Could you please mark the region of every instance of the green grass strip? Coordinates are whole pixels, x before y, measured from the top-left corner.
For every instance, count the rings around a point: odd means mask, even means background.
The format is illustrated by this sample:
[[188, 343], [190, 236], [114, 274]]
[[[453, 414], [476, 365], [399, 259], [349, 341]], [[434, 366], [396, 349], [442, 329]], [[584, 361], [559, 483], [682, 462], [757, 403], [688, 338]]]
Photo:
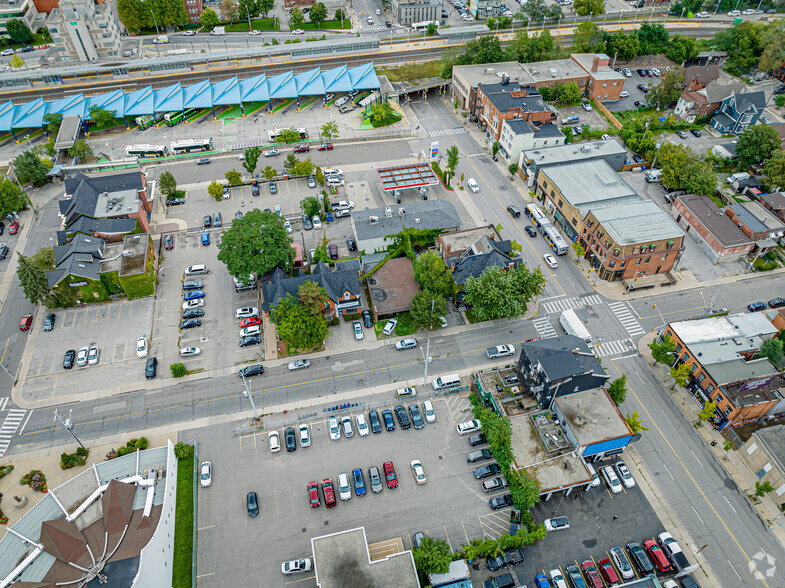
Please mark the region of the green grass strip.
[[178, 461], [178, 474], [176, 494], [176, 512], [173, 565], [172, 584], [173, 588], [190, 588], [192, 584], [192, 568], [194, 511], [194, 501], [193, 497], [194, 485], [194, 458], [193, 454], [189, 457]]

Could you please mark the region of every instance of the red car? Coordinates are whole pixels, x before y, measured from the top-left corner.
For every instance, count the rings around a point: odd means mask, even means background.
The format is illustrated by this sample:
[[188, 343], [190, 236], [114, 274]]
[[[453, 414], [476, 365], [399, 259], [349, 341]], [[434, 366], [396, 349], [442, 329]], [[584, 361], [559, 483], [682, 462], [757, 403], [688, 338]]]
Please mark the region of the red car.
[[602, 575], [609, 584], [616, 584], [621, 582], [618, 575], [609, 558], [604, 558], [599, 560], [598, 564]]
[[17, 233], [19, 229], [19, 224], [18, 222], [14, 222], [9, 225], [9, 234], [13, 235], [17, 234]]
[[29, 330], [31, 326], [33, 318], [32, 315], [26, 315], [24, 316], [23, 316], [20, 322], [20, 330], [25, 331]]
[[387, 487], [390, 489], [398, 487], [398, 482], [392, 461], [388, 461], [383, 463], [383, 468], [386, 480]]
[[667, 573], [671, 571], [671, 567], [666, 555], [654, 539], [650, 539], [644, 542], [644, 546], [648, 553], [656, 569], [661, 573]]
[[251, 326], [260, 325], [261, 321], [260, 317], [256, 316], [243, 319], [240, 323], [240, 327], [242, 328]]
[[312, 481], [307, 484], [307, 490], [309, 498], [310, 506], [312, 508], [316, 508], [320, 506], [320, 500], [318, 488], [318, 484], [316, 481]]
[[294, 152], [297, 153], [302, 153], [309, 152], [310, 150], [310, 146], [306, 144], [307, 145], [299, 145], [294, 148]]
[[587, 560], [582, 563], [582, 567], [590, 588], [604, 588], [604, 584], [597, 569], [594, 565], [593, 560]]
[[322, 151], [333, 150], [333, 144], [331, 143], [322, 143], [318, 148], [319, 151]]
[[337, 503], [336, 501], [333, 484], [331, 479], [324, 479], [321, 484], [322, 484], [322, 492], [324, 496], [325, 504], [326, 508], [331, 508], [335, 507]]

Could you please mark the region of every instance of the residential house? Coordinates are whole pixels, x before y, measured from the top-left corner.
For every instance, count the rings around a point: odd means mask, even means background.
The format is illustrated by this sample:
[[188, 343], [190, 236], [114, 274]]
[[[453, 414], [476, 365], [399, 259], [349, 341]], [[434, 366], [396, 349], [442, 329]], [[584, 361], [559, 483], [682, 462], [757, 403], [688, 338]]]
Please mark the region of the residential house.
[[537, 125], [522, 118], [503, 119], [501, 133], [499, 139], [499, 154], [510, 164], [519, 162], [521, 152], [545, 147], [564, 145], [565, 137], [561, 130], [554, 124]]
[[441, 233], [438, 237], [436, 243], [438, 252], [445, 261], [458, 257], [465, 257], [489, 252], [494, 249], [488, 241], [501, 242], [502, 238], [494, 225]]
[[743, 91], [744, 87], [742, 83], [721, 84], [715, 80], [702, 89], [686, 91], [681, 95], [674, 110], [674, 114], [685, 121], [693, 123], [698, 119], [711, 116], [718, 113], [723, 100], [735, 92], [739, 93]]
[[478, 20], [484, 20], [488, 18], [500, 16], [504, 8], [504, 4], [503, 0], [469, 0], [468, 11]]
[[411, 307], [414, 296], [421, 290], [413, 274], [414, 270], [412, 261], [406, 257], [388, 260], [370, 276], [365, 279], [368, 291], [371, 309], [375, 321], [396, 316], [398, 314], [408, 311]]
[[269, 315], [270, 310], [282, 299], [288, 295], [297, 297], [300, 285], [306, 282], [313, 282], [324, 288], [327, 293], [329, 299], [325, 306], [323, 313], [329, 320], [349, 314], [354, 314], [362, 310], [362, 289], [359, 279], [359, 264], [355, 264], [347, 269], [338, 269], [332, 270], [321, 261], [314, 265], [310, 275], [299, 273], [291, 278], [283, 269], [277, 268], [260, 279], [263, 297], [262, 306], [263, 311]]
[[626, 80], [625, 76], [610, 67], [610, 56], [603, 54], [578, 54], [574, 53], [569, 57], [590, 75], [586, 91], [586, 96], [602, 102], [619, 100]]
[[748, 238], [755, 242], [756, 248], [751, 252], [756, 255], [767, 251], [777, 246], [777, 241], [785, 235], [785, 223], [768, 211], [760, 204], [756, 202], [745, 202], [731, 205], [725, 208], [725, 213]]
[[755, 474], [761, 483], [769, 482], [780, 502], [785, 494], [785, 425], [780, 424], [754, 431], [737, 453], [748, 465]]
[[777, 217], [781, 221], [785, 222], [785, 195], [781, 192], [774, 193], [766, 194], [760, 196], [758, 201], [762, 207]]
[[711, 83], [719, 79], [720, 69], [718, 65], [694, 65], [683, 69], [684, 82], [683, 86], [685, 92], [692, 92], [700, 90], [704, 88]]
[[757, 123], [766, 105], [766, 99], [763, 91], [740, 93], [734, 92], [722, 101], [718, 114], [711, 119], [711, 126], [721, 134], [734, 134], [739, 135], [748, 127]]
[[782, 395], [777, 391], [785, 385], [785, 378], [766, 358], [754, 359], [764, 340], [777, 335], [778, 330], [764, 313], [744, 313], [732, 315], [674, 322], [668, 324], [661, 337], [669, 336], [676, 345], [674, 363], [688, 365], [690, 369], [689, 388], [699, 402], [716, 401], [715, 422], [719, 427], [735, 426], [756, 421], [770, 414], [771, 410], [781, 406]]
[[504, 78], [500, 83], [490, 84], [480, 84], [478, 88], [476, 109], [478, 120], [482, 125], [488, 137], [495, 141], [499, 140], [502, 124], [505, 119], [519, 118], [537, 124], [546, 124], [556, 121], [556, 112], [542, 98], [537, 90], [533, 87], [509, 82], [509, 78]]
[[558, 146], [543, 147], [531, 150], [523, 150], [518, 161], [520, 170], [529, 178], [528, 186], [532, 187], [540, 170], [546, 168], [584, 161], [603, 160], [615, 171], [621, 171], [627, 156], [627, 149], [614, 139], [587, 142], [566, 144]]
[[675, 266], [684, 251], [684, 234], [670, 216], [649, 199], [636, 202], [591, 208], [583, 220], [580, 238], [581, 245], [586, 249], [585, 257], [596, 270], [598, 277], [607, 281], [632, 280], [639, 276], [650, 276], [670, 272]]

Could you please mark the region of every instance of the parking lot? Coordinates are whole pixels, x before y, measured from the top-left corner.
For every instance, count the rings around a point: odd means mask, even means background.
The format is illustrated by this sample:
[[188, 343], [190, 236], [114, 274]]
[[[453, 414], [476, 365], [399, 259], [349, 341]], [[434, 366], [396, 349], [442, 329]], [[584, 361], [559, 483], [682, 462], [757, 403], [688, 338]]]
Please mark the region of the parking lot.
[[0, 259], [0, 272], [5, 272], [8, 266], [8, 263], [12, 256], [15, 249], [23, 227], [20, 221], [18, 229], [15, 235], [10, 234], [10, 226], [13, 221], [10, 219], [6, 218], [2, 220], [4, 228], [0, 237], [0, 250], [5, 246], [9, 248], [4, 259]]
[[[104, 382], [106, 387], [138, 384], [144, 381], [144, 360], [136, 358], [136, 339], [142, 335], [151, 333], [154, 300], [150, 297], [136, 300], [118, 300], [108, 303], [72, 308], [55, 312], [56, 319], [53, 331], [47, 332], [42, 331], [42, 323], [47, 313], [42, 312], [38, 314], [29, 334], [32, 338], [27, 347], [33, 350], [24, 381], [23, 393], [37, 399], [74, 395], [96, 389], [96, 381]], [[76, 350], [95, 345], [100, 349], [100, 358], [97, 365], [80, 367], [76, 366], [69, 370], [63, 369], [64, 352], [71, 349]]]
[[[636, 70], [630, 67], [632, 76], [626, 79], [623, 89], [629, 93], [629, 97], [623, 98], [615, 102], [609, 102], [604, 104], [611, 112], [618, 112], [630, 110], [636, 110], [635, 101], [641, 102], [645, 106], [647, 105], [645, 93], [637, 87], [640, 84], [646, 87], [659, 85], [663, 76], [656, 77], [640, 76]], [[664, 66], [658, 67], [663, 75], [666, 73]]]
[[[472, 469], [491, 462], [466, 463], [466, 454], [473, 449], [455, 430], [455, 424], [472, 418], [468, 398], [457, 395], [432, 398], [438, 419], [420, 430], [401, 430], [396, 419], [396, 430], [362, 437], [355, 431], [354, 437], [331, 441], [326, 426], [327, 413], [320, 412], [312, 419], [295, 419], [275, 427], [284, 443], [284, 427], [309, 423], [312, 445], [289, 454], [283, 447], [279, 453], [269, 453], [267, 430], [246, 437], [232, 438], [211, 428], [183, 432], [183, 437], [199, 439], [201, 460], [212, 460], [214, 486], [199, 490], [198, 582], [203, 586], [246, 585], [281, 586], [288, 580], [280, 572], [281, 562], [310, 554], [310, 538], [364, 525], [370, 543], [400, 538], [405, 549], [411, 549], [414, 532], [421, 531], [429, 536], [447, 540], [454, 551], [473, 539], [488, 535], [497, 537], [509, 528], [509, 509], [491, 511], [487, 501], [492, 495], [481, 491], [481, 483], [473, 478]], [[368, 482], [368, 468], [375, 465], [381, 470], [383, 461], [393, 461], [399, 483], [397, 487], [341, 501], [336, 508], [326, 510], [320, 490], [321, 507], [309, 508], [306, 483], [331, 478], [336, 485], [339, 473], [362, 467]], [[245, 495], [252, 490], [259, 495], [260, 515], [253, 519], [246, 513]], [[428, 483], [416, 485], [409, 462], [414, 459], [421, 459]], [[391, 390], [386, 406], [372, 406], [378, 410], [424, 401], [426, 396], [396, 400]], [[316, 586], [312, 575], [296, 579], [301, 586]]]

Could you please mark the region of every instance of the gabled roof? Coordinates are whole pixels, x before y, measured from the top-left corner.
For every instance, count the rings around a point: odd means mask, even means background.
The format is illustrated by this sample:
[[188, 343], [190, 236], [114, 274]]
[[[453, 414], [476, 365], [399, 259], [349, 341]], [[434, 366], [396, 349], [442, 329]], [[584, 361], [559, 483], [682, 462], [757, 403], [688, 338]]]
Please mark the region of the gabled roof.
[[8, 101], [0, 106], [0, 131], [8, 131], [12, 129], [12, 124], [19, 106], [14, 105], [12, 101]]
[[182, 85], [178, 82], [165, 88], [155, 91], [154, 108], [155, 112], [169, 112], [182, 111], [184, 108], [183, 104], [184, 94]]
[[732, 94], [742, 92], [745, 86], [741, 83], [720, 84], [717, 80], [709, 84], [703, 89], [699, 90], [698, 92], [706, 96], [708, 103], [721, 102]]
[[151, 86], [132, 92], [126, 96], [125, 115], [130, 116], [147, 115], [154, 114], [155, 93]]
[[755, 92], [749, 92], [737, 95], [737, 111], [744, 112], [750, 109], [761, 111], [766, 107], [766, 99], [763, 91], [757, 91]]
[[86, 111], [88, 102], [82, 93], [76, 95], [64, 97], [49, 104], [49, 113], [59, 113], [63, 115], [63, 117], [77, 115], [84, 118]]
[[85, 118], [90, 119], [89, 111], [92, 106], [97, 106], [111, 112], [114, 111], [117, 118], [122, 118], [125, 113], [125, 102], [126, 94], [119, 89], [108, 93], [92, 96], [88, 98]]
[[778, 192], [777, 193], [765, 194], [760, 196], [760, 200], [768, 204], [772, 209], [777, 210], [785, 210], [785, 194]]
[[56, 269], [47, 271], [47, 281], [50, 289], [70, 274], [94, 280], [100, 279], [104, 240], [77, 234], [71, 242], [65, 245], [54, 247]]
[[65, 179], [65, 193], [70, 194], [72, 198], [59, 201], [60, 212], [64, 216], [67, 225], [76, 220], [77, 215], [95, 216], [99, 196], [104, 193], [111, 194], [117, 192], [132, 190], [138, 191], [144, 188], [141, 172], [136, 171], [100, 176], [88, 176], [79, 172], [72, 178]]
[[514, 267], [518, 267], [523, 261], [519, 258], [512, 259], [508, 256], [494, 249], [494, 250], [488, 253], [468, 256], [461, 258], [451, 258], [447, 260], [448, 267], [452, 267], [452, 275], [454, 280], [457, 285], [461, 285], [465, 284], [469, 277], [479, 277], [490, 267], [497, 266], [505, 269], [509, 268], [510, 264]]
[[209, 80], [205, 80], [196, 84], [189, 86], [184, 89], [184, 93], [183, 104], [185, 108], [210, 108], [212, 105], [212, 88]]
[[265, 74], [261, 74], [245, 80], [240, 81], [240, 88], [241, 100], [244, 102], [260, 102], [269, 100], [269, 93], [266, 75]]
[[346, 65], [330, 70], [324, 73], [324, 83], [326, 91], [337, 92], [349, 92], [352, 88], [352, 81], [348, 73]]
[[720, 69], [718, 65], [709, 65], [705, 66], [701, 65], [693, 65], [685, 68], [683, 72], [685, 82], [695, 81], [705, 85], [719, 78], [719, 73]]
[[269, 79], [268, 83], [270, 95], [271, 98], [285, 99], [297, 97], [297, 88], [293, 73], [291, 71], [277, 75]]
[[543, 368], [548, 381], [557, 381], [575, 375], [590, 373], [602, 377], [608, 377], [598, 360], [591, 352], [586, 343], [578, 337], [570, 335], [543, 339], [521, 344], [521, 353], [526, 356], [532, 366], [538, 364]]
[[369, 62], [355, 67], [349, 70], [348, 72], [353, 88], [358, 90], [365, 89], [376, 89], [380, 87], [380, 83], [376, 74], [374, 67], [373, 62]]
[[325, 84], [319, 67], [311, 70], [297, 74], [295, 77], [295, 81], [298, 93], [301, 95], [320, 95], [325, 93]]
[[362, 290], [360, 285], [358, 272], [356, 268], [345, 270], [330, 271], [329, 266], [319, 262], [314, 266], [312, 275], [302, 275], [295, 277], [289, 277], [283, 269], [277, 268], [260, 279], [264, 299], [261, 307], [266, 313], [288, 294], [297, 297], [299, 286], [306, 282], [314, 282], [323, 287], [327, 293], [328, 297], [334, 302], [338, 302], [345, 292], [349, 291], [353, 296], [360, 296]]
[[119, 235], [129, 233], [135, 229], [136, 221], [134, 218], [113, 219], [105, 218], [96, 218], [81, 215], [67, 226], [67, 230], [63, 233], [81, 233], [92, 236], [95, 232], [104, 235]]
[[234, 105], [240, 103], [240, 88], [237, 76], [212, 84], [212, 101], [213, 105]]
[[30, 128], [43, 126], [43, 117], [47, 114], [48, 108], [48, 104], [44, 102], [43, 98], [39, 98], [32, 102], [24, 104], [17, 109], [13, 122], [13, 128]]

